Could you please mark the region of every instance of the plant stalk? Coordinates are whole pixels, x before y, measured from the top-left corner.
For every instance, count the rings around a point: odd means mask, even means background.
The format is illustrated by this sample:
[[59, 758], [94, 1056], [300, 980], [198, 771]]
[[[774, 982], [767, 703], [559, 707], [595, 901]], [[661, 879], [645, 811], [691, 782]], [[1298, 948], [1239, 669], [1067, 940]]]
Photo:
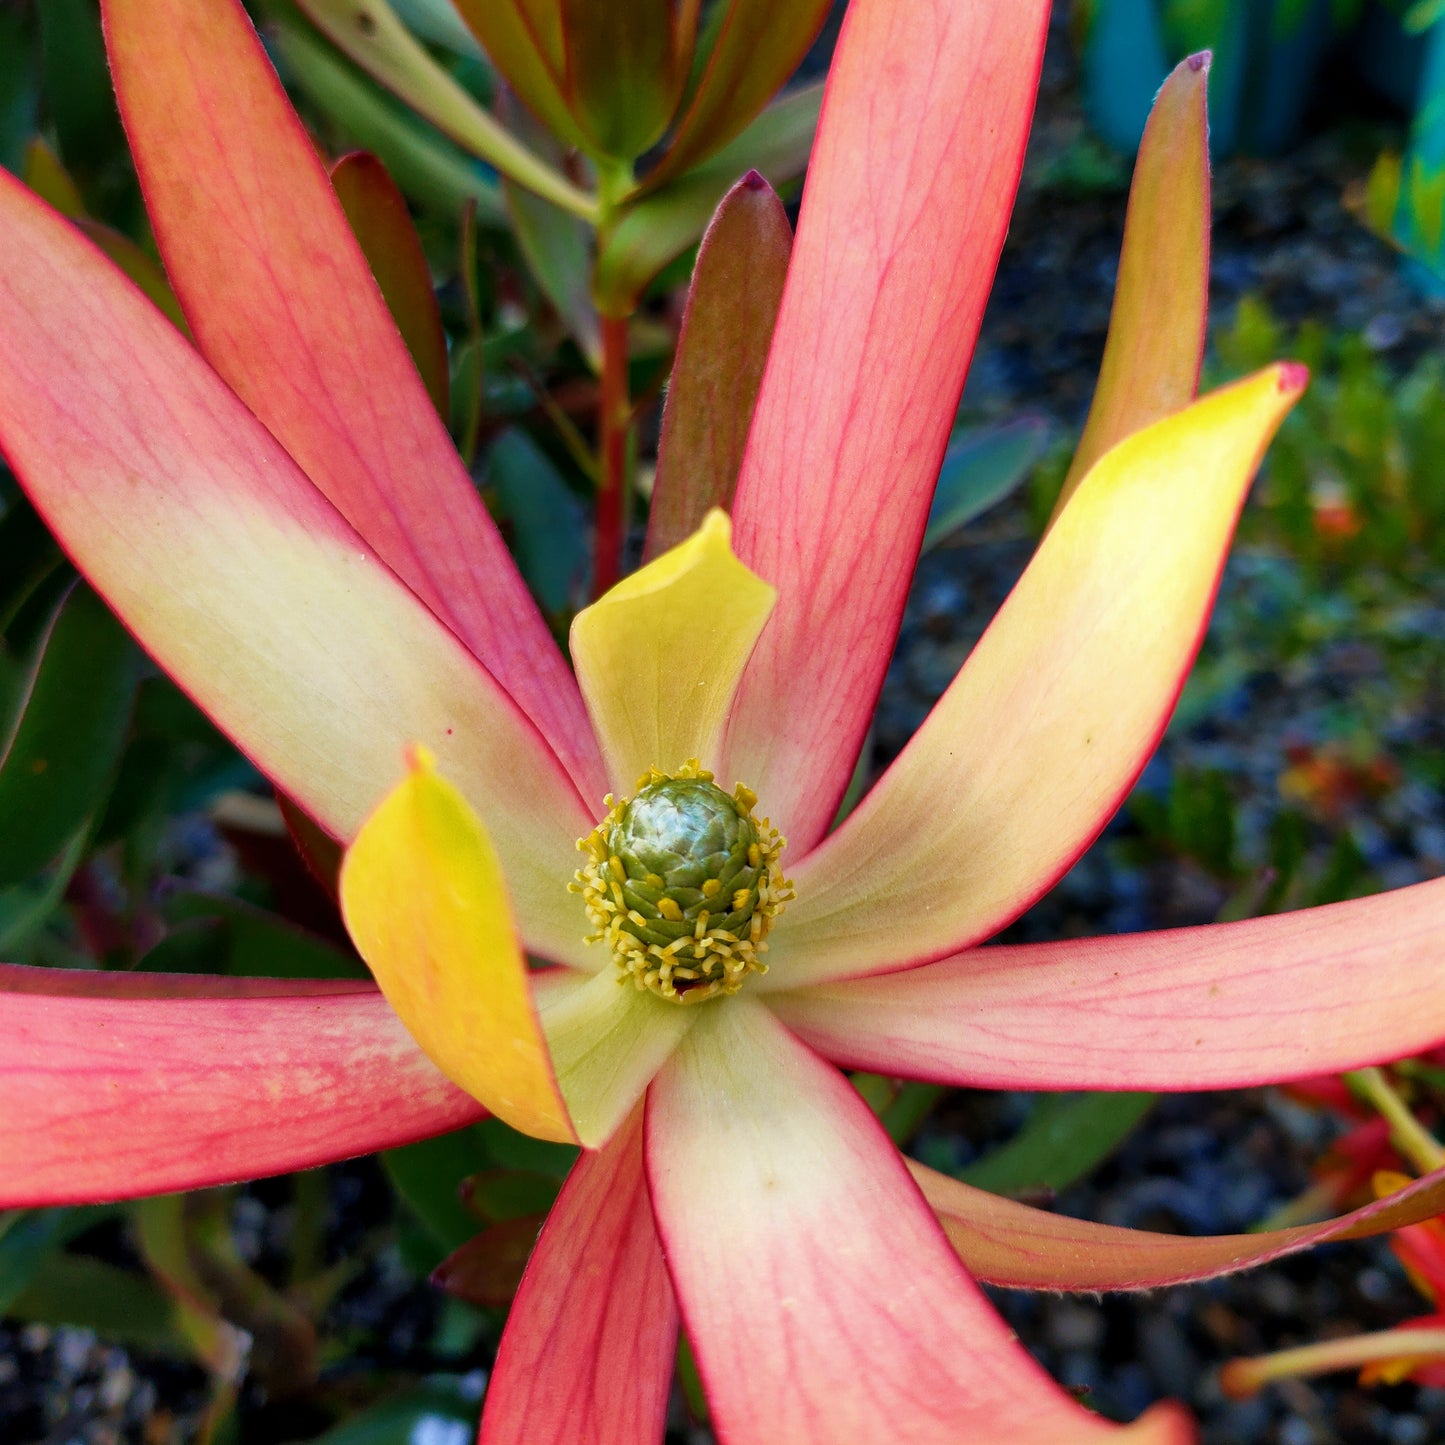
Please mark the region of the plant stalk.
[[628, 392], [628, 328], [626, 318], [602, 316], [601, 320], [602, 366], [599, 411], [599, 483], [596, 500], [594, 535], [593, 596], [598, 598], [619, 580], [626, 527], [626, 477], [630, 404]]

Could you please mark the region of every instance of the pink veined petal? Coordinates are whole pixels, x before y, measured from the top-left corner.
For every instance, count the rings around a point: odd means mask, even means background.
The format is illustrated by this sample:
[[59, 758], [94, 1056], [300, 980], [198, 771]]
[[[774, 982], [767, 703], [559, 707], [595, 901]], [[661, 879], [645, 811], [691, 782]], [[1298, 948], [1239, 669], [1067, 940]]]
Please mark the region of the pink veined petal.
[[1040, 545], [1031, 563], [952, 683], [901, 754], [834, 834], [788, 869], [798, 893], [772, 935], [772, 971], [758, 988], [772, 990], [912, 967], [981, 941], [1011, 921], [1062, 876], [1113, 815], [1159, 741], [1204, 633], [1239, 510], [1268, 442], [1307, 382], [1304, 367], [1276, 364], [1127, 437], [1096, 464]]
[[1077, 1406], [1031, 1359], [963, 1271], [875, 1117], [843, 1078], [790, 1035], [761, 1004], [742, 996], [707, 1008], [647, 1097], [647, 1166], [658, 1230], [723, 1445], [957, 1445], [964, 1441], [1008, 1441], [1012, 1445], [1077, 1445], [1117, 1438], [1171, 1444], [1195, 1438], [1183, 1415], [1165, 1406], [1125, 1430]]
[[502, 855], [523, 933], [536, 951], [564, 962], [583, 953], [578, 905], [564, 890], [575, 864], [575, 840], [591, 827], [591, 815], [536, 728], [466, 649], [374, 555], [179, 334], [72, 228], [0, 171], [0, 215], [7, 250], [0, 274], [0, 443], [35, 505], [72, 557], [140, 641], [269, 777], [339, 838], [348, 839], [401, 774], [405, 747], [421, 741], [480, 811]]
[[783, 300], [735, 496], [738, 556], [780, 592], [778, 606], [745, 674], [728, 735], [726, 774], [746, 780], [795, 850], [810, 848], [832, 820], [864, 737], [896, 634], [941, 460], [1011, 210], [1032, 109], [1049, 7], [1041, 0], [962, 5], [943, 0], [853, 0], [833, 63]]
[[[256, 996], [256, 980], [188, 980], [131, 975], [132, 997], [109, 996], [114, 976], [101, 975], [89, 997], [76, 991], [77, 976], [57, 980], [63, 993], [0, 991], [0, 1208], [112, 1200], [201, 1187], [315, 1166], [454, 1129], [483, 1116], [483, 1110], [430, 1063], [375, 989], [317, 994], [314, 981], [265, 980], [270, 995]], [[166, 986], [190, 997], [160, 997]]]
[[233, 0], [105, 0], [107, 42], [117, 94], [167, 273], [204, 354], [337, 508], [387, 563], [472, 650], [545, 733], [587, 797], [606, 791], [598, 755], [576, 685], [428, 397], [312, 143], [293, 112], [240, 4]]
[[14, 993], [122, 999], [281, 997], [321, 996], [339, 994], [375, 994], [376, 986], [366, 979], [305, 979], [106, 971], [6, 964], [0, 963], [0, 995]]
[[910, 1169], [963, 1262], [975, 1276], [990, 1283], [1015, 1288], [1086, 1292], [1149, 1289], [1211, 1278], [1253, 1267], [1327, 1242], [1370, 1237], [1435, 1216], [1445, 1207], [1445, 1169], [1411, 1183], [1408, 1188], [1338, 1217], [1312, 1224], [1250, 1234], [1200, 1237], [1175, 1236], [1093, 1223], [1043, 1211], [972, 1187], [910, 1161]]
[[966, 1086], [1038, 1089], [1201, 1089], [1246, 1086], [1345, 1070], [1412, 1054], [1445, 1041], [1445, 878], [1358, 900], [1252, 920], [1170, 931], [1034, 945], [984, 947], [905, 972], [769, 996], [769, 1003], [796, 1032], [835, 1063]]
[[640, 1108], [600, 1153], [584, 1153], [572, 1171], [541, 1233], [507, 1323], [485, 1401], [479, 1445], [655, 1445], [662, 1440], [677, 1337], [677, 1309], [653, 1222], [643, 1167], [642, 1116]]

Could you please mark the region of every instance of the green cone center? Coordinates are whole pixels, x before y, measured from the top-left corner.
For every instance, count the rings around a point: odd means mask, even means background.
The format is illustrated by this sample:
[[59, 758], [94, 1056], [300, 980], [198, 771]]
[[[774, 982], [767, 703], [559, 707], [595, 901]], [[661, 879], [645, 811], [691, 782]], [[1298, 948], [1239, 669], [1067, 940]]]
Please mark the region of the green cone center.
[[772, 919], [793, 893], [777, 867], [783, 841], [769, 823], [754, 816], [755, 795], [741, 784], [729, 795], [692, 761], [670, 775], [655, 769], [640, 781], [634, 797], [615, 803], [605, 820], [579, 845], [591, 860], [575, 877], [574, 890], [582, 893], [595, 940], [608, 942], [622, 977], [673, 1001], [689, 1003], [736, 991], [749, 973], [766, 971], [760, 958]]

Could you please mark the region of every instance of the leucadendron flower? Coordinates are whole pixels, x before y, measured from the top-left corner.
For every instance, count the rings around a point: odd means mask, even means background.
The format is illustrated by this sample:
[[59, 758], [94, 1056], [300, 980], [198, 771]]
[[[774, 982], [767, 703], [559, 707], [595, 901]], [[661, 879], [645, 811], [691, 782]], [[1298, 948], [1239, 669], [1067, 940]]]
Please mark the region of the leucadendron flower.
[[537, 1243], [488, 1385], [484, 1445], [635, 1445], [660, 1441], [680, 1319], [689, 1331], [719, 1437], [730, 1445], [1073, 1445], [1096, 1440], [1187, 1441], [1192, 1427], [1170, 1406], [1122, 1428], [1089, 1413], [1038, 1369], [971, 1280], [1094, 1291], [1200, 1277], [1330, 1237], [1405, 1224], [1442, 1207], [1440, 1174], [1344, 1219], [1267, 1236], [1184, 1241], [1066, 1220], [986, 1195], [904, 1162], [839, 1066], [983, 1087], [1199, 1089], [1315, 1075], [1426, 1048], [1445, 1040], [1445, 883], [1239, 925], [1036, 947], [978, 947], [1057, 880], [1103, 827], [1157, 743], [1202, 633], [1238, 509], [1268, 439], [1306, 381], [1281, 365], [1194, 402], [1207, 267], [1202, 63], [1175, 73], [1137, 181], [1101, 387], [1065, 501], [1025, 575], [915, 738], [842, 825], [830, 832], [879, 691], [1018, 176], [1049, 8], [1045, 0], [852, 0], [835, 61], [781, 310], [733, 503], [577, 617], [569, 671], [522, 586], [408, 359], [310, 144], [233, 0], [105, 0], [110, 62], [159, 244], [195, 338], [195, 349], [65, 223], [0, 173], [0, 442], [22, 484], [73, 558], [149, 651], [277, 785], [348, 846], [342, 888], [348, 924], [381, 985], [0, 970], [0, 1206], [114, 1199], [300, 1168], [455, 1128], [490, 1110], [525, 1131], [586, 1146]]

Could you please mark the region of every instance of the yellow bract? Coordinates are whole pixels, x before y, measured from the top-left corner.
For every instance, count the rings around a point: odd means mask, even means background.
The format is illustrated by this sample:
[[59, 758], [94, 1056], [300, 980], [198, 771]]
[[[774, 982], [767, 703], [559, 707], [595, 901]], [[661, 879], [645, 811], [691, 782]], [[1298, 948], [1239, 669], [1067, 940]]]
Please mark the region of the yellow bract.
[[341, 899], [347, 927], [393, 1009], [439, 1068], [504, 1122], [537, 1137], [573, 1143], [577, 1139], [556, 1081], [532, 1001], [526, 964], [518, 942], [499, 862], [488, 837], [459, 793], [435, 773], [431, 755], [418, 747], [410, 755], [411, 772], [371, 815], [348, 851], [341, 875]]
[[790, 869], [799, 896], [775, 928], [777, 964], [758, 989], [793, 988], [938, 957], [987, 937], [1014, 917], [1081, 853], [1153, 749], [1209, 611], [1229, 534], [1264, 449], [1305, 385], [1303, 368], [1277, 365], [1214, 393], [1123, 441], [1097, 463], [1039, 547], [1035, 558], [947, 691], [884, 777], [833, 835]]
[[699, 757], [706, 766], [714, 761], [741, 672], [772, 609], [776, 591], [739, 562], [730, 548], [731, 525], [725, 513], [714, 509], [697, 533], [614, 587], [575, 619], [571, 633], [572, 658], [614, 788], [621, 794], [653, 766], [673, 766], [680, 758]]
[[1209, 265], [1209, 148], [1205, 97], [1209, 64], [1196, 55], [1180, 63], [1161, 88], [1141, 141], [1130, 196], [1110, 323], [1096, 389], [1083, 434], [1051, 517], [1052, 525], [1094, 464], [1121, 439], [1188, 405], [1195, 395], [1207, 321]]

